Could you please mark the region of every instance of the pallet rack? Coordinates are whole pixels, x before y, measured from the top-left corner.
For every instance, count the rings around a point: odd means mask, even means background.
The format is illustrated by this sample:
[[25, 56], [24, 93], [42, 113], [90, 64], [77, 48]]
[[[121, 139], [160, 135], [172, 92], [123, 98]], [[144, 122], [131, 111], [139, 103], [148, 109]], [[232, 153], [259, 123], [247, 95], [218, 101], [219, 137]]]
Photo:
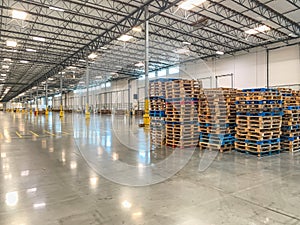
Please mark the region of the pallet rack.
[[236, 127], [236, 134], [235, 149], [238, 151], [251, 154], [254, 154], [260, 157], [266, 155], [277, 153], [281, 151], [280, 141], [281, 133], [282, 116], [283, 114], [282, 109], [283, 101], [282, 94], [276, 89], [257, 88], [259, 89], [244, 89], [236, 99], [237, 118], [236, 119], [237, 126]]

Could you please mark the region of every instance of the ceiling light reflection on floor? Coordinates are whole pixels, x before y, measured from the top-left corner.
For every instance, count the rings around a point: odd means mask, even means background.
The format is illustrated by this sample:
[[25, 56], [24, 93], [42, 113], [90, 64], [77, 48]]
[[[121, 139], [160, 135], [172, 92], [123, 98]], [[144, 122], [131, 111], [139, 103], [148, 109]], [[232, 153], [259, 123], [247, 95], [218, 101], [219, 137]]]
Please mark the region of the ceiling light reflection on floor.
[[46, 207], [46, 203], [42, 202], [43, 203], [37, 203], [32, 206], [36, 209], [41, 208], [45, 208]]
[[6, 193], [5, 199], [6, 205], [11, 206], [16, 206], [18, 202], [18, 192], [10, 192]]
[[21, 171], [21, 176], [28, 176], [29, 174], [29, 170], [23, 170], [25, 171]]
[[128, 201], [126, 200], [122, 202], [122, 206], [125, 208], [131, 208], [132, 206], [132, 204]]
[[93, 189], [94, 188], [97, 186], [98, 182], [98, 177], [91, 177], [89, 183], [90, 181], [90, 185]]
[[29, 188], [31, 189], [27, 189], [26, 192], [29, 193], [35, 193], [37, 190], [37, 188]]

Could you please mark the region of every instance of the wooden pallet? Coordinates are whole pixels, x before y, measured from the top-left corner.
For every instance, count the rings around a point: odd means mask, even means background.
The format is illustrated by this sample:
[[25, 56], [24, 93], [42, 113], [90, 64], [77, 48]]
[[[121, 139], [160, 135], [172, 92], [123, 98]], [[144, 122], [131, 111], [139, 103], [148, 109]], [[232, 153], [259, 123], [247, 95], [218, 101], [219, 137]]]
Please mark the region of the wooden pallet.
[[205, 143], [199, 142], [199, 146], [201, 151], [204, 150], [216, 151], [220, 151], [221, 153], [226, 152], [232, 151], [234, 149], [234, 145], [230, 144], [231, 145], [226, 145], [222, 146], [218, 145], [213, 145], [209, 143]]

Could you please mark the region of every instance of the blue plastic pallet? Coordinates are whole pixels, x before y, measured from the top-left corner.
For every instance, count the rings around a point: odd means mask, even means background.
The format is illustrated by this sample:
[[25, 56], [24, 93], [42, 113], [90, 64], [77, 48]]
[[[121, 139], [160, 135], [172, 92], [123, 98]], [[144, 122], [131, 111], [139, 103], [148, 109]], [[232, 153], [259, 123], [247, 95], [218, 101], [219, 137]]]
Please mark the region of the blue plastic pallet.
[[183, 80], [179, 78], [158, 78], [156, 79], [148, 81], [151, 83], [156, 82], [168, 82], [178, 80]]
[[246, 100], [242, 101], [237, 101], [234, 103], [239, 104], [241, 103], [249, 105], [250, 103], [250, 105], [253, 104], [283, 104], [283, 101], [281, 100]]
[[149, 99], [152, 100], [165, 100], [165, 97], [163, 96], [150, 96]]
[[296, 125], [290, 126], [282, 126], [281, 129], [284, 130], [288, 130], [299, 129], [300, 128], [300, 124]]
[[289, 106], [284, 109], [293, 110], [299, 110], [300, 108], [300, 106]]
[[276, 138], [276, 139], [263, 140], [259, 141], [247, 140], [247, 138], [244, 142], [246, 143], [259, 145], [270, 144], [275, 144], [280, 142], [280, 138]]
[[253, 88], [251, 89], [242, 89], [242, 92], [274, 92], [279, 93], [277, 89], [262, 88]]
[[150, 111], [149, 113], [150, 117], [165, 117], [165, 111]]
[[281, 116], [283, 115], [283, 111], [275, 111], [271, 112], [256, 112], [258, 113], [250, 112], [237, 112], [236, 115], [251, 116]]
[[299, 140], [300, 138], [299, 136], [293, 137], [287, 137], [283, 136], [282, 135], [281, 140], [286, 140], [290, 141]]

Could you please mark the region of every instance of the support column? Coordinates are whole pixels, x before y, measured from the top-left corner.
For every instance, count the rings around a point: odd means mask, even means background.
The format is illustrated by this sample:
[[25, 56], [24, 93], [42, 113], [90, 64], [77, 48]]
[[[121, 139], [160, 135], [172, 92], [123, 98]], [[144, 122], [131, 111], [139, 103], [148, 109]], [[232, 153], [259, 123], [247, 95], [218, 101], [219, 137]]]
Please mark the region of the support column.
[[46, 80], [45, 89], [45, 107], [46, 105], [45, 114], [47, 117], [49, 113], [48, 110], [48, 79]]
[[89, 75], [89, 71], [88, 58], [87, 61], [86, 76], [86, 107], [85, 114], [85, 118], [88, 119], [90, 118], [89, 105], [89, 80], [90, 82]]
[[36, 105], [35, 114], [37, 117], [39, 113], [38, 106], [38, 86], [37, 84], [36, 98]]
[[149, 25], [148, 16], [149, 12], [148, 10], [148, 6], [146, 6], [145, 11], [145, 103], [144, 108], [145, 112], [143, 117], [144, 121], [144, 125], [150, 125], [149, 106], [149, 98], [148, 93], [149, 79], [148, 75], [149, 71]]
[[129, 78], [128, 83], [128, 112], [130, 116], [131, 106], [130, 108], [131, 102], [130, 104], [131, 96], [131, 91], [130, 93], [131, 87], [131, 83]]
[[266, 83], [267, 81], [267, 85], [266, 85], [268, 89], [270, 86], [270, 81], [269, 77], [270, 79], [269, 68], [269, 50], [268, 48], [266, 52], [267, 60], [267, 74], [266, 81], [267, 79]]
[[60, 115], [59, 113], [60, 117], [63, 117], [64, 116], [63, 105], [63, 96], [62, 98], [63, 92], [62, 88], [63, 86], [63, 80], [62, 73], [61, 71], [60, 82]]
[[32, 115], [32, 102], [33, 98], [32, 95], [32, 91], [30, 94], [30, 115]]

